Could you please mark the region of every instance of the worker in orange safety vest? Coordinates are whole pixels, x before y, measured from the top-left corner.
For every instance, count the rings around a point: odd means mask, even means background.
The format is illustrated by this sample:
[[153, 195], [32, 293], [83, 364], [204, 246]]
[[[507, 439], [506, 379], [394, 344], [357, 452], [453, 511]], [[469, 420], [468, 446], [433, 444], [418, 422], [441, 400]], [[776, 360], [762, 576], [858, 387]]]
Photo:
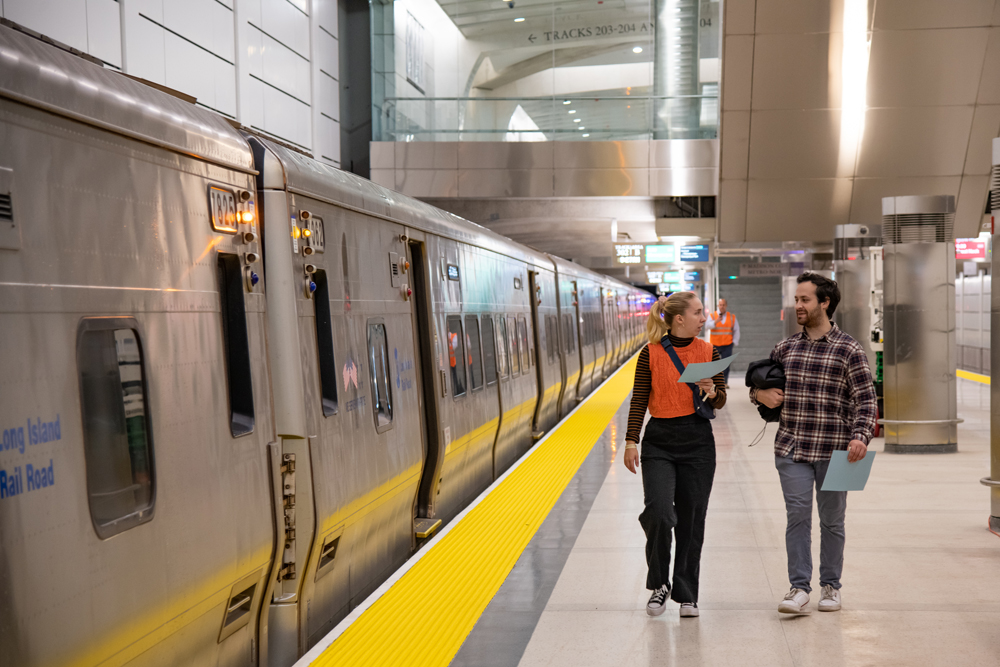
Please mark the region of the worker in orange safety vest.
[[[721, 297], [718, 301], [718, 310], [709, 314], [705, 327], [710, 333], [710, 343], [719, 351], [720, 357], [727, 358], [731, 356], [734, 348], [739, 344], [740, 334], [739, 324], [735, 315], [727, 310], [727, 300]], [[724, 371], [725, 382], [728, 388], [729, 368]]]

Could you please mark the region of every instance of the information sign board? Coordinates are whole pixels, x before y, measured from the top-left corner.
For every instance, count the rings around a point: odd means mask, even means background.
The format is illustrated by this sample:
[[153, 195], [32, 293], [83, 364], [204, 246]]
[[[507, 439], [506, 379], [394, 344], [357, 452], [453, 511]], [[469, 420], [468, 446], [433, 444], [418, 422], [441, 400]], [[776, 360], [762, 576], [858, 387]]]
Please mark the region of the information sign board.
[[680, 261], [687, 262], [709, 262], [709, 246], [706, 244], [699, 244], [697, 245], [685, 245], [680, 247]]
[[641, 264], [644, 245], [640, 244], [615, 244], [616, 261], [620, 264]]
[[961, 260], [967, 260], [986, 259], [987, 245], [985, 241], [980, 241], [974, 238], [956, 239], [955, 243], [956, 259]]
[[646, 263], [667, 263], [675, 261], [675, 246], [672, 244], [652, 244], [645, 246], [645, 255]]

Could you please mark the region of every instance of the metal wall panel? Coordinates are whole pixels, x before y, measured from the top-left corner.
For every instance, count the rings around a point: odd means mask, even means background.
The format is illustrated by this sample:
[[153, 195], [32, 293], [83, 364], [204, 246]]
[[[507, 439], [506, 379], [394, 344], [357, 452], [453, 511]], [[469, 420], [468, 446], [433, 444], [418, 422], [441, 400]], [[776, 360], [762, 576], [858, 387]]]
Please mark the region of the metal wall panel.
[[462, 169], [458, 175], [458, 188], [463, 198], [473, 197], [553, 197], [553, 169]]
[[500, 142], [372, 142], [372, 180], [412, 196], [426, 198], [510, 198], [654, 196], [710, 196], [718, 193], [719, 145], [717, 140], [632, 141]]

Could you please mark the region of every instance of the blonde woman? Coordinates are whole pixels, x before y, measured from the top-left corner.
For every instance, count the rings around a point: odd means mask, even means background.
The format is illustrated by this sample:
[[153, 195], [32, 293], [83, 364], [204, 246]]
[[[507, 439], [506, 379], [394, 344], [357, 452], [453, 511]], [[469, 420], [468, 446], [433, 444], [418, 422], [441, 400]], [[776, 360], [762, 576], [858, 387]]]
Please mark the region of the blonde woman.
[[[724, 374], [692, 384], [679, 383], [680, 369], [691, 363], [706, 362], [721, 358], [711, 344], [697, 337], [706, 321], [703, 304], [693, 292], [679, 292], [657, 301], [651, 309], [647, 326], [648, 344], [640, 353], [636, 370], [627, 431], [624, 464], [634, 475], [637, 464], [641, 464], [645, 507], [639, 518], [646, 535], [647, 587], [652, 593], [646, 608], [650, 616], [662, 615], [668, 598], [680, 603], [680, 617], [697, 617], [699, 569], [706, 514], [716, 466], [715, 442], [710, 420], [726, 401]], [[669, 577], [672, 531], [677, 541], [672, 584]], [[641, 457], [637, 446], [647, 408], [651, 415], [642, 440]]]

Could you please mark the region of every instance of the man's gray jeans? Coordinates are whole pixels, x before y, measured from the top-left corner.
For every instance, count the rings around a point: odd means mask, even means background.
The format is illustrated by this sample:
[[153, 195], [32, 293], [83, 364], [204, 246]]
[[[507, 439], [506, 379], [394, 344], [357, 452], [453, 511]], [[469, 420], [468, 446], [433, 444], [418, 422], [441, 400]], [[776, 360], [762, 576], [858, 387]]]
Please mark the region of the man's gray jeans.
[[789, 581], [792, 587], [801, 589], [807, 592], [811, 591], [812, 567], [811, 538], [813, 489], [815, 485], [821, 532], [820, 563], [820, 586], [830, 585], [840, 590], [845, 540], [845, 521], [847, 492], [820, 491], [830, 460], [818, 462], [794, 461], [790, 453], [788, 457], [774, 456], [783, 492], [787, 514], [786, 543]]

